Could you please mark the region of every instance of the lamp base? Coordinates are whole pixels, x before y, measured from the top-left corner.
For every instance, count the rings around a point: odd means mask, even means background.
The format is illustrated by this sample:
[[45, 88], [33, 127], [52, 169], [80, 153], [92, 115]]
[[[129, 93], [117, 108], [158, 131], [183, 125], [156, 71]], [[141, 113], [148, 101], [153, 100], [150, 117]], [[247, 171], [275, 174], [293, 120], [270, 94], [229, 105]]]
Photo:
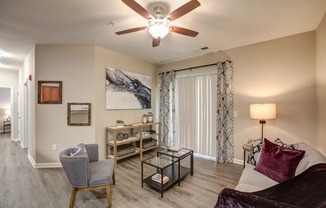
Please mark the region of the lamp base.
[[263, 125], [266, 124], [266, 120], [261, 119], [260, 121], [259, 119], [259, 122], [262, 126], [261, 133], [261, 139], [263, 140], [264, 139], [263, 134]]

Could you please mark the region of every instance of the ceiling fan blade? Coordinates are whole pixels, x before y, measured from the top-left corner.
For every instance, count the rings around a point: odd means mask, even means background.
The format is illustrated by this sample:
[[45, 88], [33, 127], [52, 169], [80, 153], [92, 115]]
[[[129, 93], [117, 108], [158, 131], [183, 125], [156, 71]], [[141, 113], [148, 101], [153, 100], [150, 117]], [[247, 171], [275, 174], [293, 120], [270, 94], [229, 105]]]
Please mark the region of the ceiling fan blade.
[[188, 36], [195, 37], [199, 34], [199, 32], [184, 28], [176, 26], [170, 26], [171, 31], [176, 33]]
[[132, 0], [122, 0], [122, 2], [123, 2], [129, 7], [137, 13], [146, 19], [149, 19], [151, 17], [150, 13], [139, 4], [136, 1]]
[[160, 45], [160, 43], [161, 39], [159, 39], [153, 38], [152, 45], [152, 47], [156, 47]]
[[201, 5], [197, 0], [192, 0], [178, 8], [172, 12], [168, 15], [168, 18], [172, 21], [188, 13]]
[[146, 27], [142, 26], [144, 27], [138, 27], [129, 29], [116, 32], [115, 34], [120, 35], [121, 35], [134, 32], [140, 31], [146, 29]]

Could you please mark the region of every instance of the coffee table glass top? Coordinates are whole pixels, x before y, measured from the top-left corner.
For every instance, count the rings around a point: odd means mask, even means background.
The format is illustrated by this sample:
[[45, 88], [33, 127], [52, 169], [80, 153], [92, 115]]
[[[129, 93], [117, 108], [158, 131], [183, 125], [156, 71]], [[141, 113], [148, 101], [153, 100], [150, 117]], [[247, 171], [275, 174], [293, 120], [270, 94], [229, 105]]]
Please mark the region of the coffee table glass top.
[[154, 156], [156, 157], [152, 157], [144, 160], [143, 162], [154, 166], [158, 168], [164, 168], [172, 164], [173, 162], [173, 161], [162, 157], [158, 157]]
[[192, 150], [187, 149], [183, 148], [179, 151], [178, 152], [169, 150], [170, 149], [165, 148], [162, 148], [158, 149], [158, 152], [163, 154], [168, 155], [170, 156], [179, 158], [192, 152]]

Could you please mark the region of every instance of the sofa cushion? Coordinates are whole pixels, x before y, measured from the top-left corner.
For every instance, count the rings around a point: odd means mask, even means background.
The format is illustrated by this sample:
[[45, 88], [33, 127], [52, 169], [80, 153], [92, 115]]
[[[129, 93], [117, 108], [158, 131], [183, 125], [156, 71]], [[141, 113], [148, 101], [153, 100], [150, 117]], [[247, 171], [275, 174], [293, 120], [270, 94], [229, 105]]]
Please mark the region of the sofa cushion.
[[82, 143], [80, 144], [78, 144], [70, 148], [70, 156], [76, 156], [83, 155], [87, 155], [87, 153], [85, 145]]
[[254, 171], [255, 166], [251, 164], [246, 164], [246, 165], [242, 173], [238, 184], [235, 188], [236, 190], [250, 192], [258, 191], [272, 186], [277, 184], [279, 184], [275, 181], [255, 170]]
[[89, 182], [89, 186], [98, 186], [102, 185], [111, 184], [112, 182], [113, 171], [114, 165], [114, 160], [112, 159], [108, 159], [110, 160], [102, 160], [97, 162], [93, 162], [89, 164], [90, 176]]
[[303, 157], [306, 151], [300, 150], [292, 150], [278, 145], [271, 142], [264, 138], [264, 144], [261, 153], [260, 159], [255, 169], [260, 172], [274, 180], [280, 183], [285, 181], [293, 177], [294, 177], [296, 169], [300, 161]]

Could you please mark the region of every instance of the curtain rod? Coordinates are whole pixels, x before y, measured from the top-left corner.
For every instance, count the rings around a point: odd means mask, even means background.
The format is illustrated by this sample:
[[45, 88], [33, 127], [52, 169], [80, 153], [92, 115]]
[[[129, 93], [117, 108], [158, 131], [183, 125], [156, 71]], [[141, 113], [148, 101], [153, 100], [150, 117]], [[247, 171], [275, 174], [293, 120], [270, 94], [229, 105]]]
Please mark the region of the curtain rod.
[[[217, 65], [217, 63], [213, 63], [211, 64], [202, 65], [191, 67], [185, 68], [173, 70], [175, 72], [183, 71], [187, 70], [191, 70], [193, 69], [205, 67]], [[160, 72], [159, 75], [162, 74], [166, 73], [170, 73], [170, 71], [166, 71], [168, 72]], [[225, 61], [221, 63], [230, 62], [232, 61], [227, 60]]]

